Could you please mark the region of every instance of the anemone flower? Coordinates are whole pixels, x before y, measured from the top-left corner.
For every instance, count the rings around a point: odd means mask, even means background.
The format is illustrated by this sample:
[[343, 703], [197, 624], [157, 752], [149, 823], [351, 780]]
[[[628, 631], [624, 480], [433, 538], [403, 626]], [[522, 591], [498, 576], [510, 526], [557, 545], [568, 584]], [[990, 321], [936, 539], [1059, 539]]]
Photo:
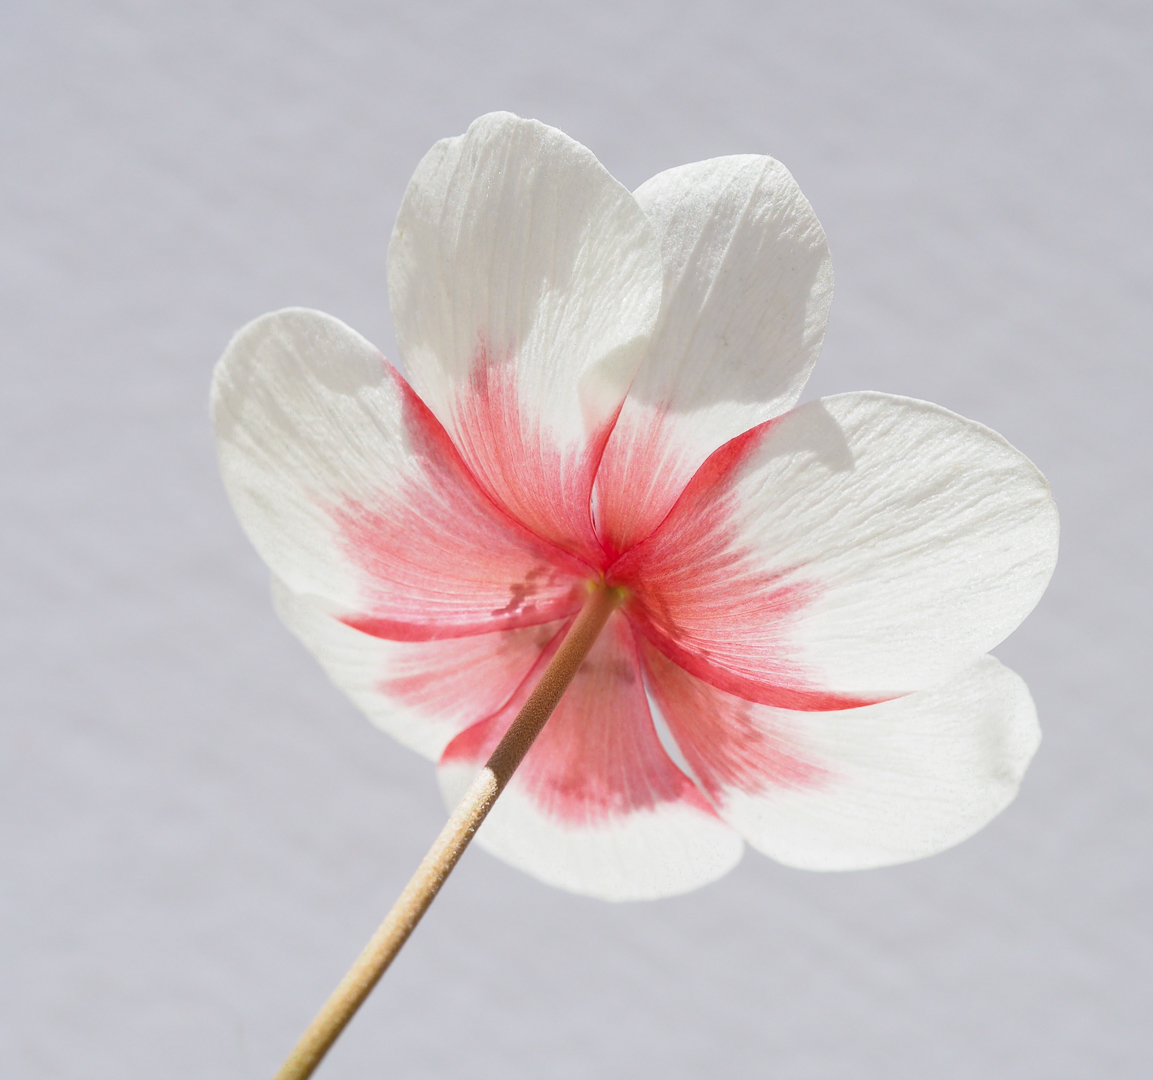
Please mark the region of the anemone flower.
[[693, 889], [729, 871], [747, 844], [788, 865], [817, 869], [872, 867], [927, 856], [972, 835], [1012, 799], [1040, 735], [1025, 683], [988, 654], [1040, 599], [1056, 560], [1058, 519], [1044, 476], [997, 433], [935, 405], [878, 393], [847, 393], [795, 407], [821, 345], [833, 286], [825, 233], [788, 171], [767, 156], [724, 157], [670, 170], [628, 193], [582, 145], [542, 123], [492, 113], [427, 153], [407, 189], [389, 247], [389, 298], [406, 379], [355, 331], [321, 312], [293, 309], [261, 317], [237, 334], [216, 369], [212, 403], [224, 480], [243, 527], [272, 571], [276, 610], [344, 691], [387, 733], [438, 763], [441, 787], [454, 805], [485, 763], [596, 596], [602, 607], [562, 697], [475, 838], [482, 847], [549, 884], [610, 900], [653, 898]]

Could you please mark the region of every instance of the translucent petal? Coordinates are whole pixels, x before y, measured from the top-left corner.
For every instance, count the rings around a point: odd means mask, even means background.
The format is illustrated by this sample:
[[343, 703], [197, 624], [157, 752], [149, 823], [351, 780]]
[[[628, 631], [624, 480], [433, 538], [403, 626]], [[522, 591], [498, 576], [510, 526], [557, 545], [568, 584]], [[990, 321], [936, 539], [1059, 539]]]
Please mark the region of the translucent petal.
[[741, 156], [718, 158], [672, 169], [649, 180], [635, 194], [660, 237], [665, 278], [664, 299], [658, 328], [610, 438], [598, 476], [596, 495], [598, 526], [609, 550], [619, 553], [652, 532], [696, 470], [715, 448], [759, 423], [783, 413], [795, 404], [820, 350], [832, 296], [832, 269], [824, 231], [789, 172], [771, 157]]
[[707, 461], [656, 533], [621, 559], [611, 573], [635, 589], [629, 615], [655, 645], [693, 674], [739, 696], [784, 708], [829, 709], [869, 703], [934, 685], [967, 666], [1010, 633], [1037, 603], [1052, 573], [1057, 553], [1058, 520], [1047, 483], [1031, 463], [994, 432], [931, 404], [878, 394], [858, 392], [807, 404], [726, 444]]
[[216, 367], [211, 402], [224, 481], [243, 528], [274, 573], [294, 592], [323, 597], [352, 625], [379, 636], [400, 639], [436, 638], [539, 623], [568, 615], [581, 604], [580, 585], [590, 569], [536, 536], [498, 509], [477, 486], [438, 422], [371, 344], [337, 320], [317, 312], [295, 309], [261, 317], [238, 333]]
[[594, 474], [613, 421], [646, 347], [659, 310], [662, 277], [659, 252], [652, 227], [631, 194], [615, 181], [588, 150], [554, 128], [498, 112], [476, 120], [465, 135], [437, 143], [419, 165], [403, 200], [389, 249], [389, 295], [405, 369], [415, 389], [441, 421], [479, 482], [498, 504], [543, 537], [587, 558], [600, 557], [588, 507]]
[[866, 868], [914, 860], [950, 847], [975, 833], [1012, 801], [1041, 737], [1033, 703], [1022, 679], [988, 655], [942, 685], [887, 702], [842, 712], [793, 712], [741, 700], [689, 675], [648, 645], [644, 660], [653, 698], [690, 768], [721, 814], [753, 847], [790, 866], [823, 870]]

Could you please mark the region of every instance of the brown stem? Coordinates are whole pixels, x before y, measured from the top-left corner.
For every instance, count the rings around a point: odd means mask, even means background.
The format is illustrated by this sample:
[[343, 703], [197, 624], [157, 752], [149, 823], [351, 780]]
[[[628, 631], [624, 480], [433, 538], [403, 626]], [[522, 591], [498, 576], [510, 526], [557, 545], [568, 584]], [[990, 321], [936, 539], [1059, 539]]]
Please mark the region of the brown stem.
[[621, 603], [623, 592], [600, 584], [591, 587], [588, 599], [541, 678], [502, 739], [448, 821], [421, 864], [373, 937], [295, 1046], [274, 1080], [307, 1080], [393, 960], [425, 912], [562, 697], [615, 608]]

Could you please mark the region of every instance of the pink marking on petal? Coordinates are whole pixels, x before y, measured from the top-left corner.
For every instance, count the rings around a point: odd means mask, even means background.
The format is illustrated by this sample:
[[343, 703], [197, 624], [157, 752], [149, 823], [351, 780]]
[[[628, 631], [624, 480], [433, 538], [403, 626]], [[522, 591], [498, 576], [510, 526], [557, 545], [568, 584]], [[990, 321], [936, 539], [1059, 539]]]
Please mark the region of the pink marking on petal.
[[648, 643], [641, 641], [641, 652], [649, 686], [671, 733], [698, 782], [715, 802], [723, 804], [725, 790], [735, 788], [753, 795], [780, 786], [798, 789], [820, 787], [829, 776], [828, 770], [804, 756], [796, 737], [782, 721], [774, 723], [776, 711], [729, 694], [690, 675]]
[[[662, 747], [650, 715], [635, 642], [627, 621], [618, 614], [612, 617], [553, 714], [516, 773], [513, 782], [532, 797], [544, 814], [573, 826], [590, 826], [631, 812], [650, 809], [662, 803], [683, 800], [704, 811], [714, 812], [688, 777], [675, 766]], [[445, 751], [442, 760], [483, 763], [502, 737], [563, 637], [559, 633], [517, 692], [499, 712], [457, 736]]]
[[555, 650], [554, 640], [566, 624], [551, 623], [543, 625], [438, 641], [417, 642], [399, 647], [390, 657], [390, 672], [376, 686], [385, 696], [434, 720], [454, 722], [462, 730], [499, 711], [517, 691], [546, 650]]
[[817, 711], [857, 707], [874, 701], [836, 694], [812, 684], [793, 640], [799, 617], [818, 594], [821, 586], [798, 575], [795, 567], [767, 573], [740, 542], [733, 512], [740, 506], [734, 486], [740, 468], [764, 440], [775, 421], [769, 421], [730, 441], [713, 453], [699, 469], [659, 528], [610, 567], [607, 577], [611, 584], [626, 586], [633, 594], [625, 609], [638, 632], [678, 665], [714, 686], [748, 700], [787, 709]]
[[370, 499], [348, 498], [330, 510], [345, 557], [363, 573], [363, 609], [343, 616], [342, 622], [370, 635], [395, 640], [432, 640], [544, 623], [572, 615], [583, 601], [582, 584], [594, 574], [590, 567], [540, 537], [499, 509], [479, 486], [441, 425], [403, 379], [390, 368], [404, 401], [405, 432], [417, 467]]
[[467, 390], [459, 396], [454, 409], [454, 435], [463, 456], [486, 491], [506, 511], [539, 536], [601, 569], [608, 563], [593, 526], [590, 505], [592, 488], [598, 465], [615, 420], [615, 415], [587, 434], [580, 446], [560, 447], [542, 425], [539, 415], [528, 415], [510, 350], [496, 350], [482, 336], [478, 342]]
[[593, 499], [597, 529], [602, 544], [613, 560], [640, 543], [658, 527], [675, 503], [695, 470], [675, 438], [676, 427], [668, 422], [668, 413], [661, 408], [643, 412], [626, 404], [613, 430], [598, 469]]

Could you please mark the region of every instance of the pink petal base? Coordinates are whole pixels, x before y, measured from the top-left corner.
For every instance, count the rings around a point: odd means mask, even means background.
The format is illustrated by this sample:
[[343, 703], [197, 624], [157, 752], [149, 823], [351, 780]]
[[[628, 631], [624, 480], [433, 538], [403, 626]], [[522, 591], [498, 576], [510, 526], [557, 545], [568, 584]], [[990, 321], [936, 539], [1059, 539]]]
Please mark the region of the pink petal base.
[[343, 622], [370, 635], [395, 640], [430, 640], [532, 625], [574, 615], [582, 603], [582, 584], [592, 575], [589, 566], [547, 542], [501, 511], [481, 488], [439, 422], [396, 372], [389, 369], [404, 402], [404, 429], [410, 453], [417, 463], [396, 489], [382, 490], [375, 498], [347, 498], [330, 510], [343, 552], [364, 583], [363, 609], [345, 616]]
[[[586, 826], [665, 803], [684, 801], [709, 814], [713, 811], [689, 779], [676, 767], [661, 745], [649, 711], [634, 637], [626, 619], [614, 614], [516, 774], [516, 784], [548, 817], [572, 825]], [[553, 638], [526, 679], [500, 711], [462, 732], [446, 748], [441, 763], [481, 765], [498, 743], [563, 637], [563, 631]]]

